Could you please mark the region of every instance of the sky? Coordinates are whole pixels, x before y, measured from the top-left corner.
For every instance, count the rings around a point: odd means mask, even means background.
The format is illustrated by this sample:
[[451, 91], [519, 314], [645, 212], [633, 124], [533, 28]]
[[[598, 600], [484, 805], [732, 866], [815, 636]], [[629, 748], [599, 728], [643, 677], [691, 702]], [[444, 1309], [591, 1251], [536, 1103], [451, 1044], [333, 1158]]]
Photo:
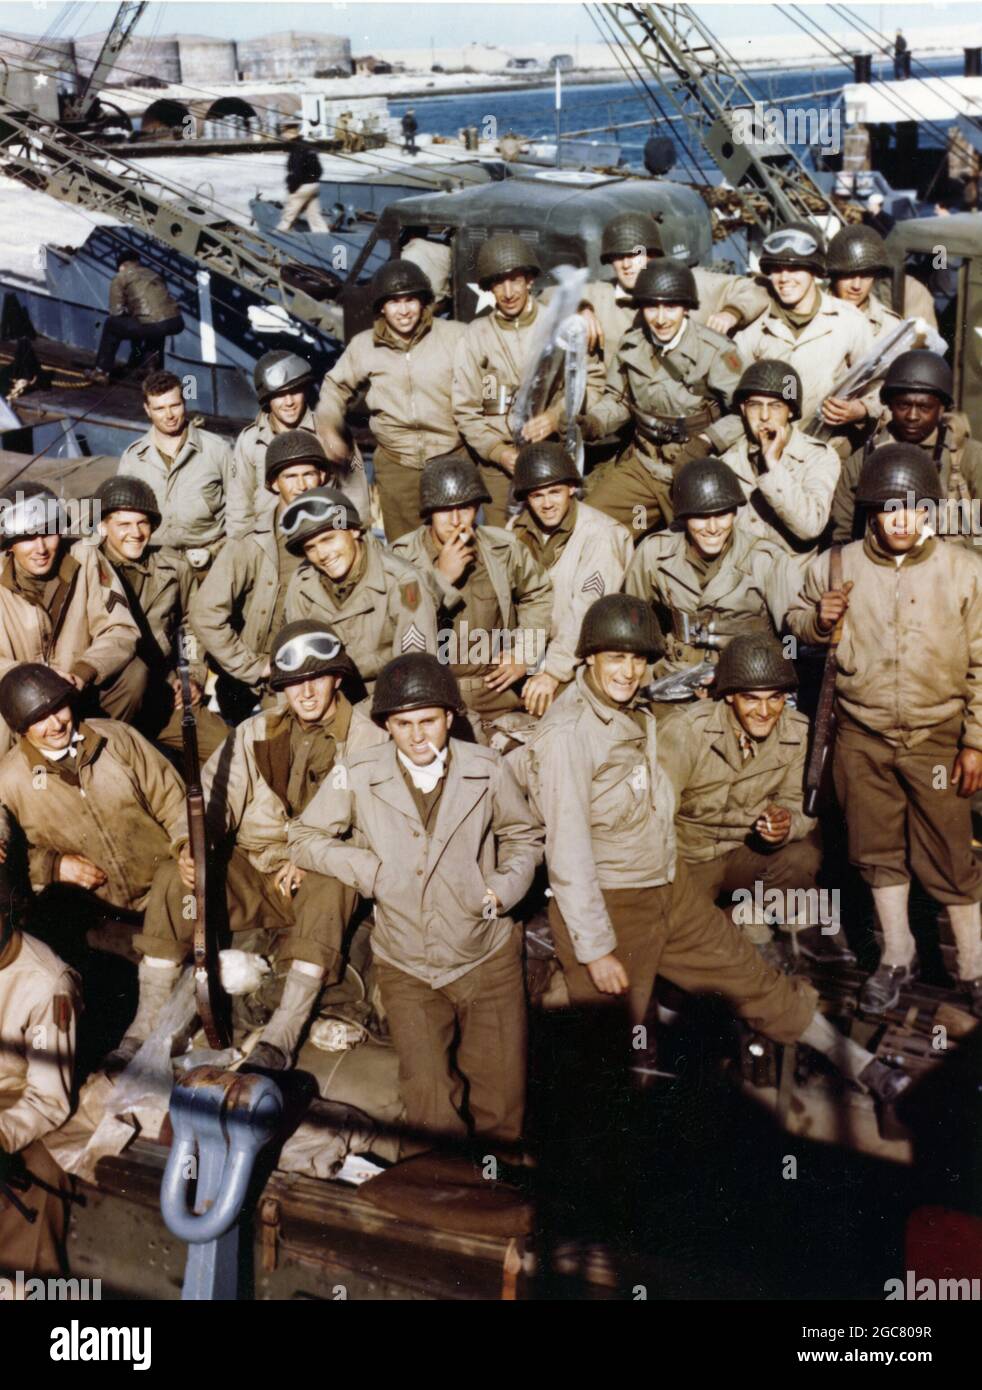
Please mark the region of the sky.
[[[271, 32], [294, 29], [350, 36], [356, 53], [374, 48], [457, 47], [470, 43], [556, 42], [565, 48], [577, 40], [586, 43], [599, 41], [597, 32], [583, 5], [542, 3], [486, 4], [482, 0], [408, 1], [396, 4], [353, 0], [346, 4], [323, 0], [299, 3], [289, 0], [211, 0], [167, 0], [153, 5], [141, 19], [138, 32], [146, 36], [184, 32], [224, 38], [257, 38]], [[64, 5], [57, 0], [8, 0], [0, 5], [0, 31], [43, 35], [55, 24], [57, 36], [71, 37], [105, 30], [116, 7], [110, 0]], [[720, 37], [791, 34], [797, 31], [778, 5], [698, 4], [698, 8]], [[886, 34], [906, 20], [911, 26], [929, 20], [937, 25], [967, 23], [979, 14], [978, 0], [928, 6], [920, 0], [884, 5], [852, 6], [867, 22]], [[807, 6], [831, 28], [839, 28], [826, 4]]]

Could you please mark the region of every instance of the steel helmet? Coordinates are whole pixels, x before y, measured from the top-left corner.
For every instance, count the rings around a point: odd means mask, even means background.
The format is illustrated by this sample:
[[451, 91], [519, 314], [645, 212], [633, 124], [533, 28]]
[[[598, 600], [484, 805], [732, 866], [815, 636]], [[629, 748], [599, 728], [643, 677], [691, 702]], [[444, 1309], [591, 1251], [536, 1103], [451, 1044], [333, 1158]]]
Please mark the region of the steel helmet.
[[331, 530], [363, 530], [363, 524], [356, 508], [343, 492], [329, 486], [323, 486], [305, 491], [285, 508], [279, 522], [279, 528], [284, 536], [287, 549], [294, 555], [303, 555], [305, 543], [316, 536]]
[[425, 303], [433, 300], [433, 290], [430, 280], [422, 269], [410, 260], [396, 260], [388, 262], [379, 269], [372, 282], [373, 309], [377, 314], [388, 299], [400, 296], [415, 296]]
[[277, 633], [272, 644], [271, 671], [268, 683], [273, 690], [280, 690], [290, 685], [329, 674], [352, 675], [356, 671], [339, 637], [325, 624], [312, 619], [305, 619], [285, 624]]
[[280, 471], [300, 463], [311, 463], [326, 473], [331, 467], [320, 442], [310, 430], [294, 429], [276, 433], [267, 447], [265, 459], [265, 483], [268, 490]]
[[630, 255], [640, 250], [656, 256], [661, 253], [661, 238], [657, 223], [649, 213], [627, 211], [614, 217], [603, 227], [600, 252], [601, 262], [607, 263], [616, 257]]
[[903, 504], [912, 495], [918, 504], [926, 501], [937, 502], [941, 496], [940, 474], [936, 465], [927, 453], [916, 444], [890, 443], [873, 450], [863, 464], [856, 490], [856, 502], [867, 506], [874, 510], [883, 510], [886, 503]]
[[261, 404], [265, 404], [274, 396], [283, 392], [294, 391], [311, 383], [313, 379], [313, 369], [310, 363], [296, 353], [287, 350], [277, 349], [264, 354], [255, 364], [253, 376], [255, 390]]
[[396, 657], [383, 668], [377, 679], [372, 700], [371, 717], [378, 724], [384, 724], [386, 718], [393, 714], [433, 706], [464, 714], [464, 705], [457, 682], [451, 670], [431, 653], [408, 653]]
[[790, 406], [792, 420], [800, 418], [802, 389], [800, 378], [795, 368], [788, 363], [779, 360], [766, 358], [752, 363], [744, 370], [733, 396], [734, 405], [750, 396], [757, 395], [771, 396], [784, 401]]
[[513, 475], [513, 489], [516, 499], [523, 500], [530, 492], [539, 488], [561, 483], [577, 486], [583, 481], [572, 458], [561, 444], [547, 441], [524, 445], [520, 448]]
[[643, 599], [623, 593], [602, 596], [588, 608], [583, 618], [576, 655], [581, 658], [600, 652], [628, 652], [654, 659], [665, 650], [664, 640], [652, 607]]
[[716, 670], [712, 690], [718, 698], [728, 693], [770, 689], [791, 690], [797, 686], [798, 680], [793, 662], [787, 658], [780, 643], [768, 633], [751, 633], [734, 636], [721, 653]]
[[765, 237], [759, 259], [759, 270], [765, 276], [782, 267], [807, 270], [818, 276], [825, 275], [826, 258], [825, 245], [821, 232], [815, 225], [802, 221], [795, 221], [776, 229]]
[[719, 459], [705, 457], [687, 462], [679, 471], [672, 484], [671, 497], [674, 514], [673, 529], [682, 529], [680, 524], [687, 518], [724, 514], [736, 510], [746, 502], [740, 482], [732, 470]]
[[484, 242], [479, 249], [476, 262], [476, 278], [481, 288], [487, 289], [496, 278], [510, 273], [525, 272], [534, 277], [541, 273], [541, 266], [536, 254], [521, 237], [514, 233], [498, 233]]
[[160, 525], [161, 517], [156, 496], [152, 488], [144, 480], [125, 474], [118, 474], [101, 484], [94, 494], [94, 501], [99, 505], [99, 515], [104, 518], [116, 511], [133, 511], [145, 514], [154, 529]]
[[681, 304], [690, 309], [699, 308], [698, 290], [692, 270], [681, 261], [666, 257], [660, 259], [641, 270], [630, 293], [634, 301], [640, 305], [662, 303]]
[[914, 349], [898, 355], [889, 365], [880, 393], [881, 400], [887, 402], [892, 395], [902, 392], [923, 392], [937, 395], [948, 408], [953, 404], [953, 377], [951, 367], [939, 354], [923, 349]]
[[31, 726], [66, 705], [71, 705], [78, 693], [75, 686], [50, 667], [39, 663], [23, 663], [10, 669], [0, 682], [0, 715], [9, 727], [21, 735]]
[[478, 468], [468, 454], [461, 450], [434, 457], [427, 461], [420, 476], [419, 495], [419, 508], [421, 517], [427, 517], [435, 511], [490, 502], [491, 497], [482, 479]]

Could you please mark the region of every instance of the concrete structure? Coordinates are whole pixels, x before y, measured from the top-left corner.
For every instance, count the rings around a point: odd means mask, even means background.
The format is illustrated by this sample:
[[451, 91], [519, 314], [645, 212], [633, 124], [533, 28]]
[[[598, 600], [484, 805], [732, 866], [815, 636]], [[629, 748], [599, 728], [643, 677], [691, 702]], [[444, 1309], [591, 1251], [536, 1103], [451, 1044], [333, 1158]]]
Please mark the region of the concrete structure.
[[[151, 75], [168, 84], [181, 81], [180, 45], [175, 37], [144, 39], [137, 33], [130, 38], [110, 79], [111, 83], [125, 85], [140, 77]], [[75, 57], [79, 71], [83, 77], [91, 73], [103, 45], [105, 33], [78, 38], [74, 45]]]
[[237, 79], [237, 47], [234, 41], [194, 35], [178, 37], [181, 74], [181, 80], [187, 83], [231, 83]]
[[245, 80], [270, 78], [281, 79], [309, 78], [319, 71], [336, 70], [347, 73], [352, 73], [351, 44], [349, 38], [325, 34], [285, 31], [258, 39], [240, 41], [237, 45], [238, 67]]

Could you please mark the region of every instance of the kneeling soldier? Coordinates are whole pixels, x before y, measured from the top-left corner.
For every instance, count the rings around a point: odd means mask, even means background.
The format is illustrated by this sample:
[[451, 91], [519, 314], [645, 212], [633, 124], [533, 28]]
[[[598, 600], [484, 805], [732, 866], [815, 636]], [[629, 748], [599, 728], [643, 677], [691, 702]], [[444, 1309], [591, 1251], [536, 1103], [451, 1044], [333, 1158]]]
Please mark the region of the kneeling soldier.
[[958, 972], [973, 1012], [982, 1018], [982, 933], [979, 928], [982, 872], [972, 850], [971, 798], [982, 786], [982, 573], [977, 557], [962, 547], [943, 544], [925, 529], [928, 507], [937, 502], [940, 490], [936, 466], [918, 446], [892, 443], [876, 451], [864, 464], [856, 499], [870, 507], [866, 538], [814, 560], [787, 618], [791, 629], [802, 641], [828, 644], [840, 619], [845, 619], [837, 652], [838, 731], [834, 757], [835, 788], [846, 818], [850, 859], [870, 886], [885, 943], [880, 965], [864, 986], [860, 1004], [871, 1013], [895, 1007], [902, 987], [917, 976], [916, 944], [908, 923], [908, 897], [913, 874], [936, 900], [946, 905], [957, 947]]
[[290, 581], [286, 597], [286, 620], [312, 618], [331, 627], [343, 641], [347, 653], [370, 694], [381, 668], [397, 654], [437, 650], [436, 608], [420, 572], [381, 545], [366, 529], [355, 507], [345, 495], [329, 487], [319, 487], [294, 500], [283, 512], [279, 524], [288, 551], [304, 559]]
[[526, 894], [541, 856], [542, 836], [508, 765], [494, 750], [450, 739], [451, 725], [464, 709], [453, 675], [430, 654], [413, 654], [395, 660], [381, 672], [373, 698], [372, 717], [387, 728], [393, 742], [348, 758], [346, 784], [329, 777], [302, 815], [289, 825], [290, 854], [295, 864], [337, 877], [376, 902], [373, 942], [382, 1000], [398, 1056], [407, 1123], [428, 1148], [441, 1137], [465, 1135], [464, 1088], [474, 1133], [507, 1144], [521, 1137], [525, 1092], [527, 1026], [520, 929], [507, 915]]
[[[344, 932], [358, 898], [335, 878], [306, 872], [292, 861], [287, 843], [287, 819], [301, 813], [340, 759], [385, 739], [366, 717], [353, 709], [339, 689], [342, 679], [354, 671], [337, 636], [320, 623], [303, 622], [285, 625], [274, 641], [270, 686], [286, 695], [283, 706], [256, 715], [239, 725], [230, 744], [211, 758], [201, 774], [210, 830], [216, 842], [234, 841], [226, 879], [231, 931], [250, 930], [259, 923], [283, 935], [277, 950], [278, 960], [290, 962], [282, 998], [249, 1058], [252, 1065], [280, 1071], [291, 1064], [301, 1034], [326, 982], [337, 976]], [[174, 979], [191, 948], [194, 923], [183, 914], [184, 888], [173, 872], [165, 885], [164, 911], [148, 922], [136, 945], [155, 961], [168, 962]]]
[[[786, 694], [797, 687], [796, 671], [777, 641], [765, 634], [736, 636], [721, 655], [712, 688], [713, 700], [699, 701], [670, 715], [659, 727], [659, 755], [679, 797], [675, 825], [680, 853], [688, 864], [691, 879], [712, 901], [740, 890], [754, 894], [758, 882], [765, 896], [778, 889], [785, 906], [774, 915], [780, 925], [798, 925], [797, 938], [802, 953], [812, 959], [855, 959], [842, 942], [837, 914], [820, 925], [815, 883], [823, 852], [816, 822], [803, 812], [803, 795], [809, 731], [807, 718], [786, 705]], [[755, 900], [752, 917], [745, 909], [739, 913], [748, 938], [758, 945], [772, 940], [763, 909]]]
[[508, 530], [476, 523], [478, 508], [490, 498], [477, 467], [465, 453], [430, 459], [420, 477], [419, 511], [424, 524], [395, 542], [392, 553], [411, 563], [426, 580], [437, 608], [439, 632], [438, 655], [452, 671], [468, 708], [487, 726], [497, 717], [524, 707], [515, 689], [542, 659], [549, 631], [553, 593], [549, 577], [518, 538]]
[[550, 638], [540, 670], [526, 682], [523, 693], [527, 709], [537, 717], [546, 710], [560, 688], [572, 679], [577, 660], [575, 652], [584, 611], [600, 596], [620, 589], [632, 552], [631, 537], [625, 527], [575, 497], [582, 480], [569, 454], [557, 443], [526, 444], [520, 451], [514, 474], [514, 495], [526, 505], [514, 522], [514, 532], [549, 575], [553, 592]]
[[[685, 990], [722, 994], [753, 1028], [780, 1043], [803, 1041], [831, 1058], [850, 1078], [862, 1082], [880, 1099], [892, 1100], [908, 1082], [833, 1028], [817, 1009], [818, 994], [805, 980], [775, 971], [694, 884], [687, 864], [676, 856], [673, 787], [657, 756], [656, 719], [637, 697], [649, 662], [661, 647], [661, 638], [649, 606], [630, 595], [610, 595], [595, 603], [584, 619], [578, 651], [585, 663], [573, 684], [553, 703], [517, 759], [532, 802], [545, 821], [547, 862], [552, 892], [548, 915], [573, 1005], [598, 1005], [624, 996], [631, 1024], [644, 1022], [658, 972]], [[624, 1055], [630, 1056], [630, 1030], [625, 1030]]]

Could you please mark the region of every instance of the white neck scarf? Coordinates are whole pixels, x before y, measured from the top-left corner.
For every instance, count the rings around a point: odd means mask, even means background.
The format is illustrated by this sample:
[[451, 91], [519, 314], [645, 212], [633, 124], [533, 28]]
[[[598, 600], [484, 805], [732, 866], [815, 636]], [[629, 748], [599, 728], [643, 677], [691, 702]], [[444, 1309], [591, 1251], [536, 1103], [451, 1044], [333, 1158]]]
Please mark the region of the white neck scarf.
[[442, 752], [438, 752], [431, 763], [422, 767], [416, 765], [400, 751], [397, 749], [397, 758], [408, 773], [415, 787], [425, 794], [432, 792], [435, 788], [445, 772], [448, 750], [446, 747]]

